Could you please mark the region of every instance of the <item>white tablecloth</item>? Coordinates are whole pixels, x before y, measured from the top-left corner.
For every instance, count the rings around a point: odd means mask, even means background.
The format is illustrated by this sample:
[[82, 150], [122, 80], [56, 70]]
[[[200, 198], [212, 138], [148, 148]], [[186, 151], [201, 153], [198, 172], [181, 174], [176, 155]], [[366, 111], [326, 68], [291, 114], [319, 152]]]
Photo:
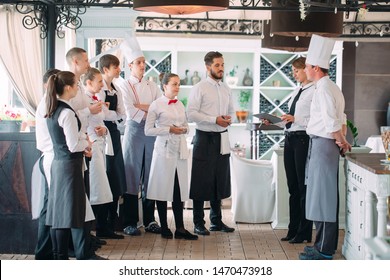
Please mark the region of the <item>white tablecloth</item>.
[[373, 150], [370, 151], [370, 153], [385, 153], [384, 148], [381, 137], [380, 135], [371, 135], [367, 140], [365, 146], [369, 147]]

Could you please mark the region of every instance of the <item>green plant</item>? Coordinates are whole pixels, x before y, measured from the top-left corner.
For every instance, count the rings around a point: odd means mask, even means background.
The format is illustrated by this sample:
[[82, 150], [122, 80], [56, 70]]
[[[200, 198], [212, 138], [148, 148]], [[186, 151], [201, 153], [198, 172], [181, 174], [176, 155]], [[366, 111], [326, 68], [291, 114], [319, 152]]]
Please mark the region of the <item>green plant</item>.
[[248, 90], [241, 90], [238, 96], [238, 101], [241, 109], [244, 110], [248, 109], [248, 107], [250, 100], [251, 96], [251, 92]]
[[359, 145], [357, 144], [358, 138], [357, 139], [358, 134], [358, 130], [356, 126], [349, 120], [347, 120], [347, 126], [350, 130], [353, 138], [353, 147], [358, 147]]
[[183, 98], [179, 100], [183, 103], [184, 107], [187, 107], [188, 98], [186, 97]]
[[237, 65], [233, 67], [231, 71], [228, 72], [228, 75], [232, 77], [236, 76], [237, 71], [238, 67]]

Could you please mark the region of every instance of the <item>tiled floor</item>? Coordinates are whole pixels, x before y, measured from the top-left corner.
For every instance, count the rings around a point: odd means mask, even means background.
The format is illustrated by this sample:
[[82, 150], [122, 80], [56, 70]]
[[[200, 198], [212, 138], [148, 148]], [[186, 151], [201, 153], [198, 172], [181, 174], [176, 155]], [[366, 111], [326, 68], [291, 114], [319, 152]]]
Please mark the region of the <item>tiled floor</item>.
[[[235, 224], [232, 220], [229, 203], [225, 203], [223, 210], [223, 219], [225, 223], [236, 228], [236, 231], [232, 233], [212, 232], [210, 236], [199, 236], [199, 239], [195, 241], [177, 240], [174, 239], [168, 240], [162, 238], [158, 235], [150, 233], [146, 233], [141, 229], [143, 235], [135, 237], [126, 236], [123, 240], [107, 240], [107, 244], [97, 251], [97, 254], [111, 260], [139, 260], [143, 259], [150, 260], [190, 260], [254, 260], [258, 259], [269, 260], [294, 260], [298, 259], [298, 253], [302, 251], [307, 244], [290, 244], [287, 242], [281, 242], [280, 238], [286, 235], [287, 230], [273, 230], [270, 224]], [[0, 254], [0, 259], [33, 259], [33, 255], [18, 255]], [[192, 218], [192, 210], [185, 210], [185, 224], [188, 230], [193, 231]], [[344, 230], [340, 230], [339, 237], [339, 246], [334, 258], [339, 260], [344, 258], [341, 254], [341, 248], [344, 237]], [[172, 210], [168, 212], [172, 231], [174, 231], [174, 222], [172, 216]], [[206, 210], [206, 217], [208, 217], [208, 210]]]

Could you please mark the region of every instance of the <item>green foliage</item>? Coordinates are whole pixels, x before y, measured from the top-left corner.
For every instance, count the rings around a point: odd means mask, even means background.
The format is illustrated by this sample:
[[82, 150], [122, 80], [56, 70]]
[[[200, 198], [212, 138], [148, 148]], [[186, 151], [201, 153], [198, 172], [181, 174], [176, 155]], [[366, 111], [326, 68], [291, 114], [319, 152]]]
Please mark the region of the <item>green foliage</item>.
[[232, 77], [236, 76], [237, 71], [238, 67], [237, 65], [233, 67], [231, 71], [229, 71], [228, 75]]
[[249, 108], [248, 107], [250, 101], [251, 95], [251, 91], [247, 90], [241, 90], [238, 96], [238, 100], [240, 107], [240, 108], [245, 110]]
[[184, 107], [187, 107], [188, 98], [186, 97], [183, 98], [179, 100], [183, 103]]
[[358, 134], [358, 130], [356, 126], [349, 120], [347, 120], [347, 126], [350, 130], [353, 138], [353, 147], [358, 147], [359, 145], [357, 144], [358, 138], [357, 139]]

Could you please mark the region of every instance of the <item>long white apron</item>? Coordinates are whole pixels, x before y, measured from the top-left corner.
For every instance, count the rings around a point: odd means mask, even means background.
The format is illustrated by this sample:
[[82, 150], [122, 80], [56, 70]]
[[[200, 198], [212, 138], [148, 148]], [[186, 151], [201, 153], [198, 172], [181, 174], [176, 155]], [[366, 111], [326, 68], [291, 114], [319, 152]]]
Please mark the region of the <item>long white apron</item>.
[[105, 161], [105, 144], [104, 139], [100, 136], [92, 145], [92, 157], [90, 163], [89, 171], [90, 181], [90, 201], [91, 205], [95, 205], [107, 203], [112, 202], [113, 198], [110, 187], [106, 172]]
[[[153, 153], [153, 157], [151, 165], [151, 170], [149, 178], [149, 182], [147, 196], [148, 199], [164, 201], [173, 201], [174, 183], [176, 170], [177, 170], [180, 188], [181, 200], [185, 201], [189, 199], [188, 182], [188, 163], [187, 159], [180, 159], [180, 144], [182, 140], [186, 146], [186, 140], [184, 135], [178, 136], [174, 135], [168, 136], [158, 136], [156, 140]], [[172, 141], [172, 137], [180, 138], [180, 141]]]

